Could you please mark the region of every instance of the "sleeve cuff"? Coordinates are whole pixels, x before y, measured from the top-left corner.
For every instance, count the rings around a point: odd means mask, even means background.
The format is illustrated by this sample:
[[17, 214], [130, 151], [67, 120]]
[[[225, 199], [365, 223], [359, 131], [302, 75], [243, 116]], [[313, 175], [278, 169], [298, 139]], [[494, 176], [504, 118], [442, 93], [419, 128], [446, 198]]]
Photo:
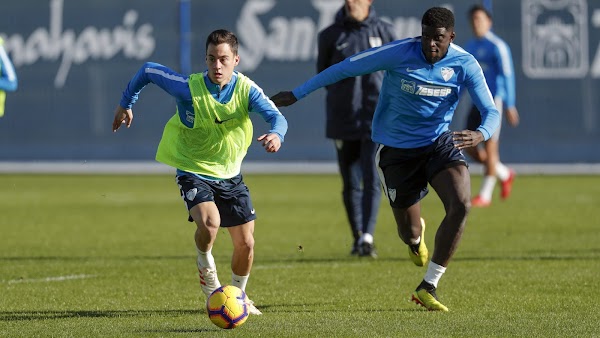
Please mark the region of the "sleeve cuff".
[[485, 141], [489, 140], [491, 136], [489, 132], [484, 128], [481, 127], [477, 128], [477, 131], [479, 131], [483, 134], [484, 138], [484, 142]]
[[299, 100], [306, 96], [306, 94], [302, 95], [300, 87], [293, 89], [292, 92], [292, 93], [297, 100]]

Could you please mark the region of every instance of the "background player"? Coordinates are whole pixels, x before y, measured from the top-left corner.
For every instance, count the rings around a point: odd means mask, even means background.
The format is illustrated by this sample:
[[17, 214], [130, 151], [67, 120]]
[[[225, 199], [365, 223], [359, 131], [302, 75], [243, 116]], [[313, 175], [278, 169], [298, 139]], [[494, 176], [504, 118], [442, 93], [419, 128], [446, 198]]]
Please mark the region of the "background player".
[[[517, 126], [519, 122], [519, 114], [515, 106], [515, 81], [514, 70], [510, 48], [506, 43], [491, 31], [492, 23], [491, 13], [482, 5], [474, 5], [469, 12], [471, 26], [475, 37], [465, 44], [465, 49], [475, 56], [482, 68], [489, 88], [494, 98], [498, 111], [502, 114], [504, 106], [507, 120], [511, 126]], [[508, 198], [511, 192], [515, 171], [507, 167], [500, 161], [499, 146], [500, 127], [492, 137], [481, 145], [477, 147], [466, 149], [470, 157], [484, 165], [484, 176], [479, 193], [472, 201], [472, 207], [485, 207], [491, 204], [493, 191], [496, 183], [496, 176], [501, 182], [501, 190], [500, 195], [502, 199]], [[467, 122], [467, 129], [473, 129], [478, 127], [481, 121], [480, 114], [476, 106], [473, 106], [469, 114]]]

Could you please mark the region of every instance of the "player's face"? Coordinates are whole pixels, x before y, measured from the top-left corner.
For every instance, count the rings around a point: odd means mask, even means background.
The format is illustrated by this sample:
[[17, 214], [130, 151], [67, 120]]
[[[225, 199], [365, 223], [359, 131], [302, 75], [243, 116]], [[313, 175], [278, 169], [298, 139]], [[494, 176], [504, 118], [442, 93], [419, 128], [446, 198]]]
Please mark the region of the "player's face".
[[218, 45], [209, 44], [207, 49], [206, 62], [208, 69], [208, 76], [212, 82], [221, 86], [227, 84], [231, 79], [234, 68], [239, 62], [239, 55], [235, 55], [231, 49], [230, 45], [226, 43], [223, 43]]
[[426, 25], [422, 25], [422, 51], [427, 61], [433, 64], [442, 59], [446, 54], [450, 44], [453, 40], [455, 36], [455, 33], [453, 29], [439, 28], [434, 28]]
[[372, 0], [345, 0], [345, 8], [347, 15], [351, 17], [355, 20], [360, 22], [364, 20], [368, 17], [370, 7], [372, 3]]
[[471, 18], [471, 24], [473, 32], [476, 37], [482, 37], [491, 29], [492, 23], [491, 19], [487, 16], [485, 12], [480, 10], [476, 10], [473, 14]]

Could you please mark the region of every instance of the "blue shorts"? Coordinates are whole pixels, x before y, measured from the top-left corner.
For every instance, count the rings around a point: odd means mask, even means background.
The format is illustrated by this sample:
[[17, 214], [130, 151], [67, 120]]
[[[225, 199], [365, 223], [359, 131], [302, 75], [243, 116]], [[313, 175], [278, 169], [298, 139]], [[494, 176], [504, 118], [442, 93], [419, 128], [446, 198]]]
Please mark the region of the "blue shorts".
[[[256, 219], [256, 214], [251, 201], [249, 190], [243, 181], [243, 178], [241, 174], [229, 179], [219, 180], [207, 180], [190, 173], [178, 172], [176, 179], [182, 197], [186, 204], [188, 210], [200, 203], [211, 201], [215, 203], [219, 211], [221, 219], [221, 227], [231, 227], [246, 223]], [[193, 222], [192, 216], [188, 216], [188, 221]]]
[[[477, 107], [473, 105], [467, 116], [467, 122], [466, 129], [475, 131], [481, 124], [482, 120], [481, 115]], [[500, 114], [500, 121], [502, 121], [503, 113], [503, 103], [501, 99], [497, 97], [494, 101], [496, 106]], [[498, 141], [502, 124], [501, 122], [497, 129], [491, 137], [490, 139], [495, 140], [493, 141]]]
[[465, 157], [459, 149], [455, 148], [451, 131], [446, 131], [436, 139], [432, 145], [416, 148], [396, 148], [380, 145], [377, 153], [376, 162], [383, 189], [392, 207], [403, 209], [410, 207], [425, 197], [428, 192], [428, 183], [442, 170], [460, 165], [468, 166]]

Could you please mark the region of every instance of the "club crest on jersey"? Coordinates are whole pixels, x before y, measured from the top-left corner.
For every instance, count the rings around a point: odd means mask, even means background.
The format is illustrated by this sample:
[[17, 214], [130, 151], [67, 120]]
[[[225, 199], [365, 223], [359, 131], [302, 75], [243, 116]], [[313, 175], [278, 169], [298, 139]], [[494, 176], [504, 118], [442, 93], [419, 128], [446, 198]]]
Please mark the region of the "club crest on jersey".
[[454, 72], [453, 68], [447, 67], [442, 67], [441, 69], [441, 73], [442, 77], [446, 82], [450, 80], [454, 74]]
[[378, 47], [382, 45], [382, 39], [379, 37], [369, 37], [369, 44], [371, 48], [376, 47]]

